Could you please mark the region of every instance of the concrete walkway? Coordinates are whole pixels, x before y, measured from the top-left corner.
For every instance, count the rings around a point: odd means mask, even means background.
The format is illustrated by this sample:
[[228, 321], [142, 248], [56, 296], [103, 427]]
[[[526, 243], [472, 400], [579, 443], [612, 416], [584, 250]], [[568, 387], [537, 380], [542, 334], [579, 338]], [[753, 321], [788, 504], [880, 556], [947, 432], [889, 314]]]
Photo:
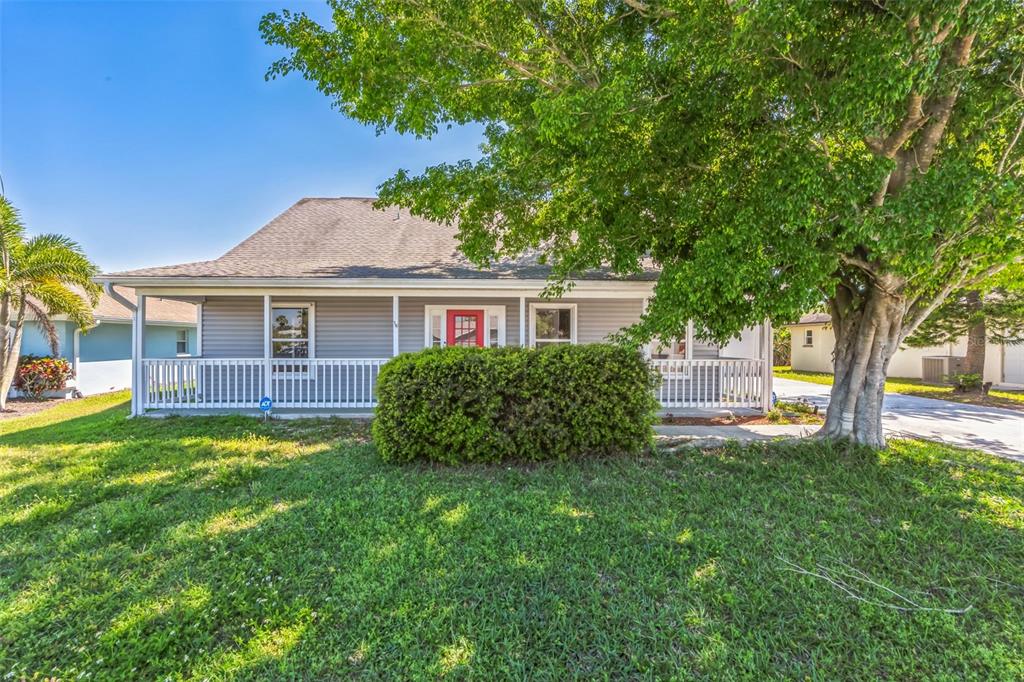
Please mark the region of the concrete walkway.
[[750, 424], [742, 425], [705, 426], [701, 425], [659, 425], [655, 426], [656, 435], [669, 437], [683, 435], [704, 438], [713, 437], [749, 441], [754, 440], [759, 441], [787, 437], [802, 437], [812, 434], [818, 427], [814, 425], [789, 425]]
[[[913, 436], [978, 450], [1024, 462], [1024, 412], [893, 393], [886, 393], [883, 405], [883, 424], [887, 433], [894, 436]], [[803, 400], [827, 408], [831, 386], [787, 379], [774, 378], [774, 390], [779, 400]]]

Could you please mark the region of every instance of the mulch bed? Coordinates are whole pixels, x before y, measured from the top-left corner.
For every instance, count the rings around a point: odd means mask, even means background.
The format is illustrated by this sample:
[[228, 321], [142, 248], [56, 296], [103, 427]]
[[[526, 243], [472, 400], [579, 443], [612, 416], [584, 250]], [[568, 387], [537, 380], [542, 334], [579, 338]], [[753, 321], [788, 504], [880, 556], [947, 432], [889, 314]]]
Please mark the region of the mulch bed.
[[731, 416], [723, 415], [712, 417], [700, 417], [666, 416], [661, 419], [661, 423], [667, 425], [688, 425], [719, 426], [753, 424], [767, 424], [771, 423], [762, 415]]
[[5, 410], [0, 411], [0, 419], [8, 419], [23, 416], [40, 412], [53, 407], [65, 401], [65, 398], [45, 398], [37, 400], [25, 398], [14, 398], [7, 401]]

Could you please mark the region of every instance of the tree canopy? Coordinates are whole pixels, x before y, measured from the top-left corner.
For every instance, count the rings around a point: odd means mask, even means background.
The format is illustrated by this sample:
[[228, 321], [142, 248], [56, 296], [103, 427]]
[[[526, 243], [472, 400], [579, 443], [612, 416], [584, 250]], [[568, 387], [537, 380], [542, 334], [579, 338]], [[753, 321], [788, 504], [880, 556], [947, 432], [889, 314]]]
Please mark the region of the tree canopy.
[[619, 0], [563, 1], [332, 0], [333, 26], [322, 26], [301, 13], [269, 14], [260, 24], [265, 39], [290, 51], [268, 71], [271, 78], [296, 70], [312, 81], [349, 117], [385, 129], [429, 137], [444, 126], [477, 122], [485, 127], [481, 159], [432, 166], [417, 176], [403, 169], [381, 187], [381, 202], [401, 204], [433, 220], [458, 221], [462, 249], [479, 264], [539, 248], [554, 268], [554, 288], [575, 273], [606, 264], [622, 275], [638, 271], [649, 258], [662, 272], [636, 337], [680, 335], [689, 319], [698, 320], [704, 336], [721, 341], [766, 317], [790, 319], [825, 298], [838, 333], [836, 395], [854, 398], [840, 410], [850, 422], [859, 395], [881, 391], [878, 375], [897, 346], [948, 294], [996, 272], [1023, 254], [1024, 11], [1018, 0], [854, 0], [830, 3], [819, 0]]

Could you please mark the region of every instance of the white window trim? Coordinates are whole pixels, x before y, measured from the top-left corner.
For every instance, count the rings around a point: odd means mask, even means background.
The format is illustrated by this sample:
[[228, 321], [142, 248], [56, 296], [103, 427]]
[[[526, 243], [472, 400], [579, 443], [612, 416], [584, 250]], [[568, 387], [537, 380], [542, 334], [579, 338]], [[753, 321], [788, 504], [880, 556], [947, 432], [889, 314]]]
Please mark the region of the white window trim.
[[424, 305], [424, 348], [432, 348], [431, 327], [431, 318], [436, 314], [441, 316], [441, 325], [440, 334], [442, 347], [447, 346], [447, 315], [449, 310], [484, 310], [484, 330], [485, 348], [488, 344], [490, 339], [490, 318], [496, 315], [498, 319], [498, 347], [506, 346], [506, 305], [487, 305], [483, 306], [470, 302], [462, 304]]
[[[188, 352], [189, 342], [188, 328], [179, 328], [175, 330], [175, 345], [176, 357], [191, 357], [191, 353]], [[178, 345], [182, 340], [178, 337], [183, 331], [184, 333], [185, 352], [183, 353], [178, 351]]]
[[[529, 328], [529, 345], [532, 349], [536, 347], [536, 313], [538, 309], [567, 309], [571, 311], [570, 339], [567, 341], [564, 340], [554, 341], [556, 343], [567, 343], [571, 345], [577, 345], [577, 326], [578, 312], [576, 303], [531, 303], [529, 313], [530, 317]], [[550, 342], [554, 340], [546, 340]]]
[[[308, 308], [308, 341], [309, 351], [307, 359], [311, 360], [316, 358], [315, 349], [316, 328], [315, 323], [316, 318], [315, 303], [311, 302], [275, 301], [271, 302], [270, 310], [271, 318], [271, 325], [267, 332], [269, 336], [269, 345], [271, 358], [273, 362], [293, 360], [304, 360], [300, 358], [278, 358], [273, 356], [273, 345], [275, 341], [288, 341], [296, 339], [274, 338], [273, 333], [273, 311], [278, 308]], [[315, 380], [318, 372], [310, 372], [307, 365], [306, 370], [300, 372], [274, 371], [274, 376], [279, 377], [295, 376], [300, 377], [308, 377]]]

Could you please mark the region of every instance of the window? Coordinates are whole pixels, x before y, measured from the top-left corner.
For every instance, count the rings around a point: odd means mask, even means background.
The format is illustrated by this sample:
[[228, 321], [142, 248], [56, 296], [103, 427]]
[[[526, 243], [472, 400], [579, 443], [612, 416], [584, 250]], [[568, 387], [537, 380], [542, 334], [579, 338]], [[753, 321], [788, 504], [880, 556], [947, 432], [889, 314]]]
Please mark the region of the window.
[[576, 304], [531, 304], [531, 336], [532, 344], [536, 347], [561, 343], [576, 343]]
[[271, 329], [272, 357], [277, 358], [310, 358], [314, 356], [312, 339], [313, 319], [313, 304], [292, 304], [288, 305], [273, 306], [271, 313]]
[[686, 359], [686, 341], [684, 337], [667, 343], [657, 338], [651, 342], [651, 359]]
[[484, 325], [483, 336], [483, 344], [490, 347], [505, 346], [505, 306], [481, 306], [469, 303], [461, 305], [441, 306], [430, 305], [425, 306], [425, 330], [424, 347], [438, 347], [452, 344], [448, 336], [448, 319], [450, 311], [459, 311], [470, 313], [477, 311], [482, 311], [481, 319]]
[[804, 347], [813, 347], [813, 329], [807, 329], [804, 333]]
[[185, 356], [189, 354], [188, 345], [188, 329], [178, 329], [176, 332], [176, 354], [179, 356]]

